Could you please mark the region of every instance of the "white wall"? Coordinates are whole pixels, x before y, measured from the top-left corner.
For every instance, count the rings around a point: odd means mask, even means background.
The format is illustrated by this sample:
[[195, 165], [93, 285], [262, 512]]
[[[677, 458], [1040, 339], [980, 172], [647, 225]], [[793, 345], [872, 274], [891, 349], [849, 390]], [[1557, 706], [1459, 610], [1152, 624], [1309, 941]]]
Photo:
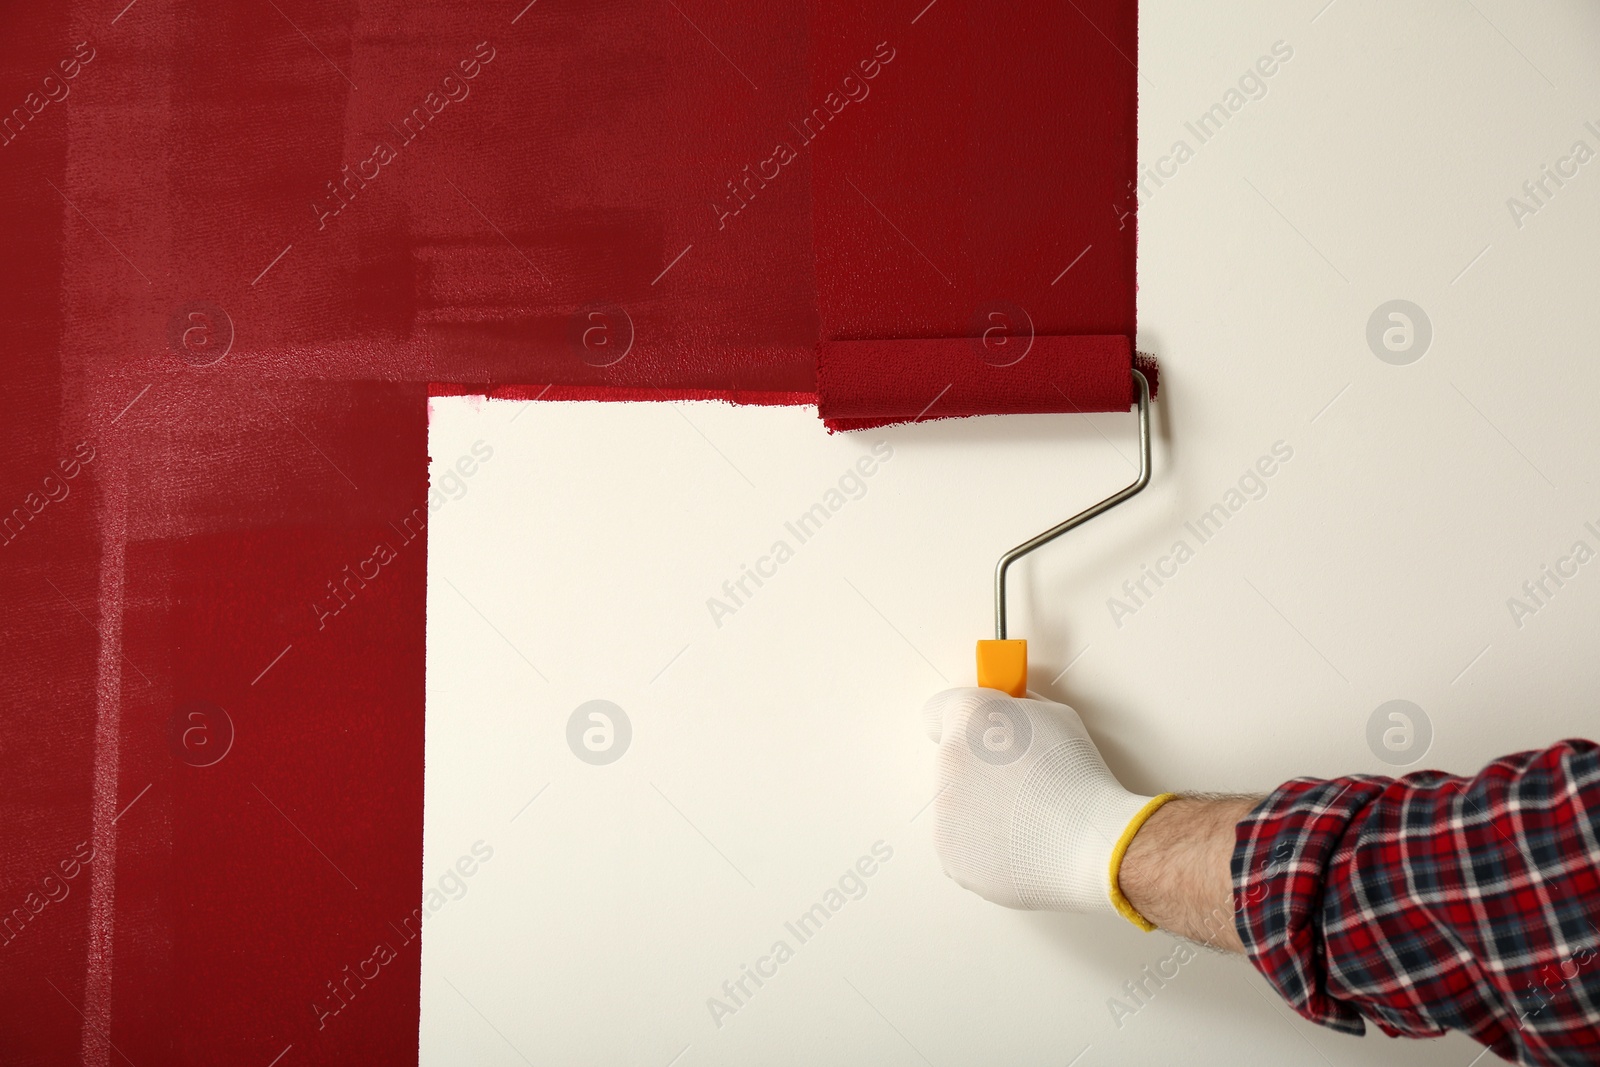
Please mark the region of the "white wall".
[[[1427, 1043], [1347, 1038], [1297, 1020], [1241, 960], [1197, 958], [1119, 1027], [1107, 1002], [1175, 945], [1115, 920], [1007, 912], [962, 892], [942, 876], [931, 848], [932, 749], [915, 724], [923, 697], [972, 678], [972, 642], [990, 631], [991, 568], [998, 552], [1126, 482], [1134, 460], [1133, 416], [985, 418], [829, 438], [810, 411], [662, 405], [522, 405], [438, 400], [431, 425], [435, 476], [482, 440], [494, 453], [434, 517], [430, 537], [426, 870], [431, 887], [479, 840], [494, 853], [426, 923], [421, 1040], [424, 1063], [929, 1064], [1467, 1064], [1478, 1050], [1460, 1036]], [[1151, 167], [1258, 57], [1283, 40], [1294, 57], [1148, 200], [1141, 217], [1140, 342], [1164, 363], [1155, 478], [1148, 492], [1040, 554], [1020, 570], [1013, 631], [1030, 639], [1036, 688], [1077, 706], [1130, 788], [1262, 791], [1293, 775], [1390, 771], [1366, 740], [1370, 716], [1389, 699], [1414, 701], [1432, 726], [1431, 749], [1389, 758], [1466, 773], [1501, 754], [1595, 731], [1600, 562], [1590, 563], [1519, 626], [1506, 602], [1581, 539], [1600, 550], [1594, 409], [1600, 158], [1517, 225], [1505, 201], [1580, 140], [1599, 153], [1600, 12], [1578, 0], [1534, 8], [1497, 0], [1407, 4], [1313, 0], [1291, 6], [1147, 4], [1143, 10], [1142, 158]], [[1420, 361], [1393, 366], [1368, 349], [1368, 316], [1393, 298], [1424, 308], [1434, 337]], [[590, 766], [567, 747], [568, 717], [595, 698], [625, 709], [633, 739], [616, 763]], [[894, 453], [814, 538], [801, 546], [783, 529], [880, 440]], [[880, 840], [894, 853], [813, 939], [802, 945], [785, 928]], [[1184, 529], [1280, 440], [1294, 454], [1207, 544]], [[796, 554], [719, 628], [705, 602], [782, 537]], [[1118, 627], [1106, 603], [1182, 537], [1196, 555]], [[706, 1004], [781, 937], [795, 955], [718, 1028]]]

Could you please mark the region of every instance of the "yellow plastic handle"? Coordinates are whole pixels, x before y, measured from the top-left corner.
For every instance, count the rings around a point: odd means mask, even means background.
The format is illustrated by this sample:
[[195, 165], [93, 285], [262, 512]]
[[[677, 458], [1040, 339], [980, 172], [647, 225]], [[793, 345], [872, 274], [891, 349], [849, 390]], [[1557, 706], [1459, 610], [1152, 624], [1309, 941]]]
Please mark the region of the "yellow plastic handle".
[[1026, 696], [1027, 676], [1027, 641], [1020, 639], [997, 640], [988, 639], [978, 641], [976, 651], [978, 686], [999, 690], [1015, 697]]

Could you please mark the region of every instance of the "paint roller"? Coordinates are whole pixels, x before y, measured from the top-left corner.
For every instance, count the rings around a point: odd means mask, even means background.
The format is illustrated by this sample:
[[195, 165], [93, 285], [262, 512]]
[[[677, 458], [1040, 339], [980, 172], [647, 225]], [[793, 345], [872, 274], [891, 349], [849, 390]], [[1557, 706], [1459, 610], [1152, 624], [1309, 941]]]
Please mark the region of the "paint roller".
[[825, 341], [818, 350], [818, 409], [830, 431], [858, 429], [929, 419], [990, 414], [1059, 413], [1137, 409], [1140, 456], [1138, 474], [1131, 484], [1002, 554], [995, 568], [995, 638], [976, 642], [977, 685], [1021, 697], [1027, 692], [1027, 641], [1008, 636], [1007, 579], [1011, 566], [1024, 556], [1097, 517], [1143, 490], [1151, 478], [1149, 405], [1159, 383], [1154, 357], [1132, 351], [1130, 339], [1120, 334], [1028, 337], [1020, 357], [1008, 352], [1004, 362], [993, 360], [991, 351], [977, 338]]

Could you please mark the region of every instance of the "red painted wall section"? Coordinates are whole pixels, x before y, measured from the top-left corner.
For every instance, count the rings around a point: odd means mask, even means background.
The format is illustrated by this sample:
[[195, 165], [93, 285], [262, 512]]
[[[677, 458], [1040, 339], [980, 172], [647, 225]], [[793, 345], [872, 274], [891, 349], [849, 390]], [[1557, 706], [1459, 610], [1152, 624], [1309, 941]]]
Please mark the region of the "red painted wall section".
[[[432, 392], [603, 399], [722, 397], [747, 404], [814, 400], [820, 342], [959, 340], [998, 309], [1060, 353], [1084, 337], [1130, 342], [1134, 328], [1132, 219], [1135, 13], [1126, 0], [988, 8], [969, 0], [891, 6], [823, 2], [741, 9], [684, 0], [459, 4], [79, 0], [11, 12], [0, 42], [0, 334], [6, 385], [0, 397], [0, 655], [5, 698], [0, 800], [0, 1060], [20, 1064], [414, 1063], [419, 1002], [428, 394]], [[1006, 356], [960, 340], [949, 350], [984, 403], [985, 370]], [[1022, 405], [1086, 372], [1074, 363], [1059, 376], [1008, 371]], [[1094, 340], [1100, 387], [1114, 407], [1126, 350]], [[897, 375], [895, 348], [872, 381], [922, 395], [940, 368]]]
[[1135, 321], [1133, 216], [1126, 214], [1136, 162], [1136, 6], [1127, 3], [1025, 4], [1005, 8], [938, 1], [912, 25], [897, 6], [831, 3], [814, 8], [811, 101], [844, 105], [811, 141], [822, 340], [968, 337], [987, 305], [1002, 301], [1024, 309], [1038, 335], [1133, 335]]

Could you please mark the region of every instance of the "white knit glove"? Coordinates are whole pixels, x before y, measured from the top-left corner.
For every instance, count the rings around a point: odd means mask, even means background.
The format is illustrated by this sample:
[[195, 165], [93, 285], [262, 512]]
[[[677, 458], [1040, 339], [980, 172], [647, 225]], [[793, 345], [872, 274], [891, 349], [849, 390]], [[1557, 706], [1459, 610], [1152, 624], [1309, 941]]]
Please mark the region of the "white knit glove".
[[1139, 827], [1171, 794], [1153, 798], [1128, 792], [1115, 780], [1073, 709], [1035, 695], [1020, 700], [993, 689], [958, 688], [933, 696], [922, 711], [928, 737], [939, 744], [935, 842], [944, 870], [955, 882], [991, 901], [1013, 908], [1118, 913], [1145, 929], [1152, 928], [1125, 899], [1115, 881], [1123, 853]]

